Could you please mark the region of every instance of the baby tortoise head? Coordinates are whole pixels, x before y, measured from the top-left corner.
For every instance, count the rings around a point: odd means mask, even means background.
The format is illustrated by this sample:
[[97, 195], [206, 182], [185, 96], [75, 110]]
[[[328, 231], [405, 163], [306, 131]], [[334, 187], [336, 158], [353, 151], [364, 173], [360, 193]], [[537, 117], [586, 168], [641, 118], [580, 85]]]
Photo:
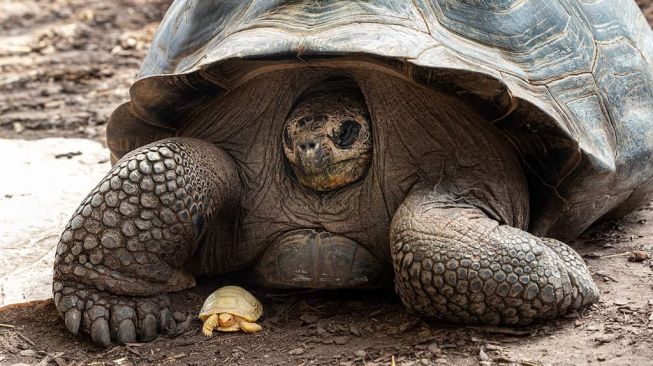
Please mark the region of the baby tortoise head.
[[285, 154], [295, 175], [304, 186], [319, 191], [331, 191], [357, 181], [364, 177], [369, 167], [372, 155], [372, 134], [369, 115], [364, 99], [357, 85], [351, 80], [339, 78], [324, 81], [306, 91], [298, 100], [287, 118], [283, 132], [283, 144]]

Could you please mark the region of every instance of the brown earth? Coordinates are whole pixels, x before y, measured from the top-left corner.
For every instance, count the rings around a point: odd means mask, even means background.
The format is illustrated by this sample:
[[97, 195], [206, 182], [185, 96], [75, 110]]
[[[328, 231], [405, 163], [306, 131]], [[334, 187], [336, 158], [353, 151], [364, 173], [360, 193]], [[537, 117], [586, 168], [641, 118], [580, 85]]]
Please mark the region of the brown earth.
[[[389, 365], [393, 355], [398, 365], [450, 364], [455, 365], [576, 365], [580, 364], [633, 365], [653, 364], [653, 289], [651, 261], [629, 262], [630, 251], [653, 252], [653, 203], [645, 207], [621, 220], [597, 225], [572, 244], [585, 258], [602, 292], [601, 302], [580, 314], [571, 314], [565, 318], [524, 328], [464, 327], [425, 322], [408, 313], [391, 291], [281, 292], [251, 289], [264, 303], [263, 332], [254, 335], [220, 334], [208, 339], [201, 336], [199, 321], [194, 318], [206, 295], [221, 283], [202, 281], [197, 288], [173, 295], [175, 307], [185, 314], [176, 314], [180, 321], [175, 336], [161, 336], [151, 343], [98, 349], [85, 336], [73, 337], [66, 331], [50, 300], [0, 308], [0, 365], [19, 363], [46, 365], [119, 365], [144, 364], [189, 365], [238, 364], [246, 365], [275, 364]], [[159, 0], [90, 1], [86, 0], [6, 0], [0, 3], [0, 137], [30, 139], [70, 135], [103, 141], [103, 126], [113, 108], [128, 98], [128, 88], [168, 2]], [[653, 0], [640, 0], [640, 4], [647, 7], [645, 12], [653, 21]]]

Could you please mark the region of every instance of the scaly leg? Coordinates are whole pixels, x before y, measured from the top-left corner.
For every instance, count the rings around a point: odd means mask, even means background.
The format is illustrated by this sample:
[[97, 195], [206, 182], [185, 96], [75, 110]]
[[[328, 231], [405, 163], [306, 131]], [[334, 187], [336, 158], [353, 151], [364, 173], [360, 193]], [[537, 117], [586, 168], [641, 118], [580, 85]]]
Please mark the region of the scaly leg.
[[540, 319], [552, 318], [571, 310], [579, 309], [598, 301], [599, 293], [583, 260], [573, 249], [556, 240], [537, 237], [516, 228], [500, 224], [491, 219], [476, 207], [460, 203], [429, 190], [415, 189], [407, 197], [395, 214], [391, 228], [390, 239], [396, 277], [396, 290], [406, 306], [422, 315], [454, 322], [500, 324], [527, 324]]
[[219, 322], [219, 318], [218, 314], [213, 314], [206, 319], [203, 325], [202, 330], [204, 335], [208, 337], [211, 337], [214, 329], [218, 326]]
[[239, 202], [240, 184], [235, 164], [229, 155], [221, 149], [208, 143], [188, 138], [171, 138], [139, 148], [118, 161], [109, 173], [87, 197], [75, 213], [61, 237], [55, 258], [53, 291], [55, 304], [70, 331], [75, 334], [81, 329], [90, 334], [93, 341], [107, 347], [112, 339], [120, 343], [134, 342], [137, 338], [143, 341], [149, 341], [172, 326], [170, 303], [165, 292], [169, 287], [174, 273], [181, 268], [201, 245], [219, 245], [224, 243], [207, 242], [206, 230], [215, 230], [217, 218], [228, 221]]

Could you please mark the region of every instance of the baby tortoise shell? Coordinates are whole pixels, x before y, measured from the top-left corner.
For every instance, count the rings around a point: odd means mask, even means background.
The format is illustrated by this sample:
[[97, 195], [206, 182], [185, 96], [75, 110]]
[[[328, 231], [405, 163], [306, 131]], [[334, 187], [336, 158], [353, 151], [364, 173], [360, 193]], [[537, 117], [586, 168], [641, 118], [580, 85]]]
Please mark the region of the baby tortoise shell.
[[213, 329], [225, 332], [229, 332], [241, 330], [248, 333], [258, 332], [262, 329], [260, 325], [253, 323], [263, 314], [263, 307], [260, 301], [249, 292], [241, 287], [235, 286], [224, 286], [215, 291], [207, 297], [199, 314], [199, 319], [204, 322], [203, 331], [205, 335], [211, 336]]

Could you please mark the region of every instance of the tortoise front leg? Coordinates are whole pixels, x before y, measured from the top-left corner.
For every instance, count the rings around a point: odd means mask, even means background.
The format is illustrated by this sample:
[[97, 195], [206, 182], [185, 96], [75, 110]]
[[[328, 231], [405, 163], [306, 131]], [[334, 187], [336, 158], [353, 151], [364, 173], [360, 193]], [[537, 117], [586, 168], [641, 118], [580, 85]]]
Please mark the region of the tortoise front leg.
[[218, 327], [219, 323], [219, 315], [217, 314], [212, 314], [205, 320], [202, 329], [203, 334], [208, 337], [211, 337], [214, 329]]
[[175, 274], [193, 255], [200, 245], [224, 248], [231, 243], [214, 243], [216, 235], [206, 235], [233, 224], [233, 211], [238, 205], [241, 187], [235, 164], [229, 155], [220, 148], [199, 140], [184, 138], [173, 138], [160, 141], [140, 148], [121, 159], [84, 201], [73, 216], [61, 237], [55, 258], [53, 291], [55, 304], [70, 331], [75, 334], [81, 329], [90, 334], [93, 341], [104, 346], [110, 345], [112, 339], [121, 343], [134, 342], [137, 337], [142, 341], [148, 341], [171, 326], [170, 303], [165, 293], [175, 278]]
[[499, 224], [475, 207], [449, 199], [430, 190], [414, 189], [396, 212], [391, 226], [390, 239], [396, 277], [396, 289], [404, 304], [421, 315], [454, 322], [500, 324], [527, 324], [540, 319], [552, 318], [571, 310], [579, 309], [598, 301], [599, 293], [583, 260], [573, 249], [556, 240], [537, 237], [516, 228]]

